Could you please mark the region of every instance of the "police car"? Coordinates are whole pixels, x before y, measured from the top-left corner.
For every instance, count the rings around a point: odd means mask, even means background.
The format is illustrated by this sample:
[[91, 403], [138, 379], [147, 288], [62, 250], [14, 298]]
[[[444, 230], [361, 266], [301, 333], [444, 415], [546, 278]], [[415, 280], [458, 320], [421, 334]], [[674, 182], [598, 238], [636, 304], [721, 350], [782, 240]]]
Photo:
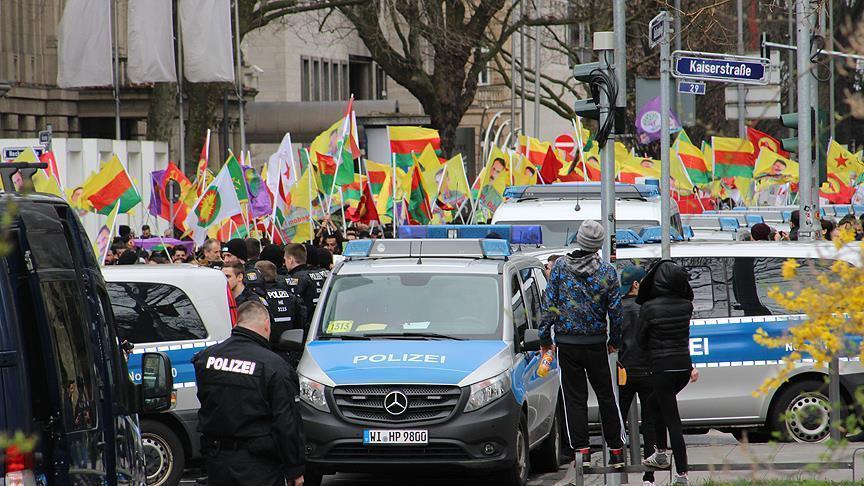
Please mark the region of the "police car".
[[[602, 220], [600, 183], [558, 183], [546, 185], [509, 187], [505, 192], [506, 201], [498, 207], [493, 216], [492, 224], [527, 225], [541, 225], [544, 244], [548, 246], [559, 247], [567, 245], [575, 236], [583, 220]], [[616, 195], [615, 210], [618, 217], [617, 228], [637, 230], [647, 226], [659, 226], [661, 221], [660, 197], [658, 188], [652, 185], [616, 183]], [[670, 223], [681, 235], [685, 231], [676, 201], [672, 201], [670, 209]]]
[[141, 373], [141, 356], [147, 352], [163, 352], [171, 358], [176, 405], [168, 412], [141, 415], [142, 438], [146, 457], [146, 480], [148, 485], [178, 485], [185, 467], [194, 459], [200, 457], [200, 435], [197, 431], [197, 414], [199, 406], [194, 370], [191, 360], [196, 353], [229, 337], [232, 326], [226, 279], [223, 273], [212, 268], [183, 265], [137, 265], [104, 267], [103, 271], [120, 338], [133, 344], [134, 348], [129, 360], [129, 370], [138, 381]]
[[[686, 428], [700, 430], [712, 428], [728, 431], [741, 438], [747, 430], [750, 440], [768, 439], [775, 431], [785, 440], [801, 442], [820, 442], [829, 438], [830, 428], [825, 369], [816, 369], [811, 358], [799, 362], [785, 383], [768, 394], [753, 396], [753, 392], [768, 378], [779, 373], [781, 360], [791, 349], [770, 349], [755, 343], [753, 336], [759, 327], [774, 335], [779, 335], [800, 322], [805, 316], [790, 314], [767, 295], [774, 286], [783, 291], [794, 291], [802, 285], [814, 285], [818, 276], [830, 272], [831, 265], [838, 259], [857, 266], [861, 264], [859, 251], [848, 248], [835, 249], [832, 242], [809, 242], [696, 242], [674, 243], [671, 248], [672, 259], [687, 269], [694, 294], [694, 312], [690, 330], [690, 354], [695, 367], [700, 370], [700, 381], [687, 386], [677, 397], [682, 421]], [[617, 249], [617, 269], [633, 263], [648, 267], [660, 257], [661, 247], [655, 244], [645, 244], [634, 232], [625, 230], [617, 233], [618, 244], [633, 245]], [[855, 393], [864, 383], [864, 370], [856, 356], [840, 360], [841, 390], [846, 407], [855, 407]], [[791, 257], [799, 263], [798, 276], [793, 282], [782, 278], [782, 264]], [[536, 250], [530, 254], [544, 261], [552, 254], [564, 255], [574, 248]], [[594, 395], [589, 402], [589, 417], [593, 423], [600, 422]], [[659, 228], [645, 228], [642, 232], [650, 242], [659, 241]]]
[[[307, 441], [307, 485], [321, 482], [321, 475], [344, 471], [375, 471], [422, 467], [488, 471], [496, 476], [497, 484], [526, 485], [529, 469], [557, 471], [561, 443], [558, 369], [554, 368], [543, 378], [536, 373], [540, 363], [538, 327], [541, 311], [541, 296], [546, 283], [541, 262], [535, 258], [511, 254], [509, 241], [486, 239], [490, 226], [474, 227], [418, 227], [401, 229], [406, 239], [350, 241], [344, 251], [345, 261], [337, 265], [326, 283], [310, 329], [306, 350], [298, 368], [302, 412]], [[515, 243], [540, 243], [539, 228], [512, 227], [500, 235]]]

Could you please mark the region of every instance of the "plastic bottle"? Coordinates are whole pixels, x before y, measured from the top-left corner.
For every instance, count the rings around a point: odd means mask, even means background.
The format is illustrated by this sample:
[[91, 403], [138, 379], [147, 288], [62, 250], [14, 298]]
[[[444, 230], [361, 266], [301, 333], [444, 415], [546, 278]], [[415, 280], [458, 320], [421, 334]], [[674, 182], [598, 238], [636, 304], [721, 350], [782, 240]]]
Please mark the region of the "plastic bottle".
[[551, 368], [554, 361], [554, 355], [550, 349], [543, 356], [537, 371], [537, 375], [540, 377], [545, 377], [548, 373]]

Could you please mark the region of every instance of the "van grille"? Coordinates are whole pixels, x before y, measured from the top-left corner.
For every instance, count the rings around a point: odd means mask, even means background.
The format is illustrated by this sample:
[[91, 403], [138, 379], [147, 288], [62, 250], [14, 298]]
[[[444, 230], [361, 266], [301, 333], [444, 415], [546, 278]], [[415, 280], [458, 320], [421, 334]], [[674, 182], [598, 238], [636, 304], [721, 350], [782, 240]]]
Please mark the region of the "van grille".
[[[448, 419], [454, 412], [460, 401], [462, 392], [459, 387], [442, 385], [352, 385], [348, 386], [337, 386], [332, 390], [335, 406], [346, 420], [359, 423], [379, 423], [400, 424], [422, 422], [439, 422]], [[403, 413], [396, 415], [389, 413], [384, 406], [385, 396], [394, 391], [403, 393], [407, 399], [407, 408]]]

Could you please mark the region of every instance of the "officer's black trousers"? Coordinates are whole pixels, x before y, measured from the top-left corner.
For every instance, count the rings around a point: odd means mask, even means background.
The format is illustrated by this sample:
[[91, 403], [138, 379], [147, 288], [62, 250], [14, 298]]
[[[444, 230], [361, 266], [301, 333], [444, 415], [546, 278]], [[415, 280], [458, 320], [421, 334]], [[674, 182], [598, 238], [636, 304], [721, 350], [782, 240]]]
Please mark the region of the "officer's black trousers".
[[208, 486], [285, 486], [286, 479], [278, 462], [266, 457], [254, 456], [244, 449], [234, 450], [206, 451], [207, 464]]
[[618, 449], [623, 447], [621, 418], [613, 390], [612, 379], [608, 363], [607, 347], [605, 343], [580, 345], [572, 344], [557, 344], [557, 355], [560, 368], [565, 414], [569, 443], [573, 449], [589, 448], [588, 417], [587, 401], [589, 380], [597, 398], [604, 437], [610, 448]]

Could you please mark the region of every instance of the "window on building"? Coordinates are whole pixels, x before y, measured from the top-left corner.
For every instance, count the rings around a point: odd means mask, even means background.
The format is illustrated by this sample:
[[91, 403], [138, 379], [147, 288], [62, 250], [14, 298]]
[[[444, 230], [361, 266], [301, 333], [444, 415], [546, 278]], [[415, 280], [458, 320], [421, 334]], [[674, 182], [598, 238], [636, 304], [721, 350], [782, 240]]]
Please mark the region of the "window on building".
[[341, 92], [341, 87], [340, 68], [341, 64], [335, 61], [331, 63], [332, 72], [331, 83], [331, 100], [338, 100], [342, 99]]
[[349, 66], [347, 63], [341, 63], [341, 79], [340, 77], [342, 93], [341, 99], [346, 100], [349, 98], [350, 89], [350, 85]]
[[349, 84], [350, 92], [354, 95], [355, 99], [361, 100], [366, 99], [374, 99], [374, 93], [373, 66], [371, 58], [358, 56], [350, 56], [349, 61]]
[[307, 58], [302, 58], [301, 61], [301, 101], [310, 101], [310, 62]]
[[180, 289], [171, 285], [156, 283], [112, 283], [107, 284], [119, 336], [132, 343], [148, 343], [189, 340], [207, 338], [207, 331], [197, 311], [188, 296]]
[[326, 61], [322, 61], [322, 67], [321, 71], [322, 81], [322, 101], [330, 101], [330, 85], [331, 81], [330, 74], [331, 74], [330, 67], [330, 62]]
[[[491, 67], [488, 63], [479, 71], [478, 78], [478, 86], [485, 86], [491, 84]], [[489, 50], [485, 48], [481, 48], [481, 52], [484, 56]]]
[[376, 99], [382, 100], [387, 99], [387, 76], [383, 68], [375, 64], [376, 80]]
[[311, 97], [312, 101], [320, 101], [321, 99], [320, 69], [320, 60], [312, 60], [312, 73], [311, 77], [312, 83], [312, 95]]

